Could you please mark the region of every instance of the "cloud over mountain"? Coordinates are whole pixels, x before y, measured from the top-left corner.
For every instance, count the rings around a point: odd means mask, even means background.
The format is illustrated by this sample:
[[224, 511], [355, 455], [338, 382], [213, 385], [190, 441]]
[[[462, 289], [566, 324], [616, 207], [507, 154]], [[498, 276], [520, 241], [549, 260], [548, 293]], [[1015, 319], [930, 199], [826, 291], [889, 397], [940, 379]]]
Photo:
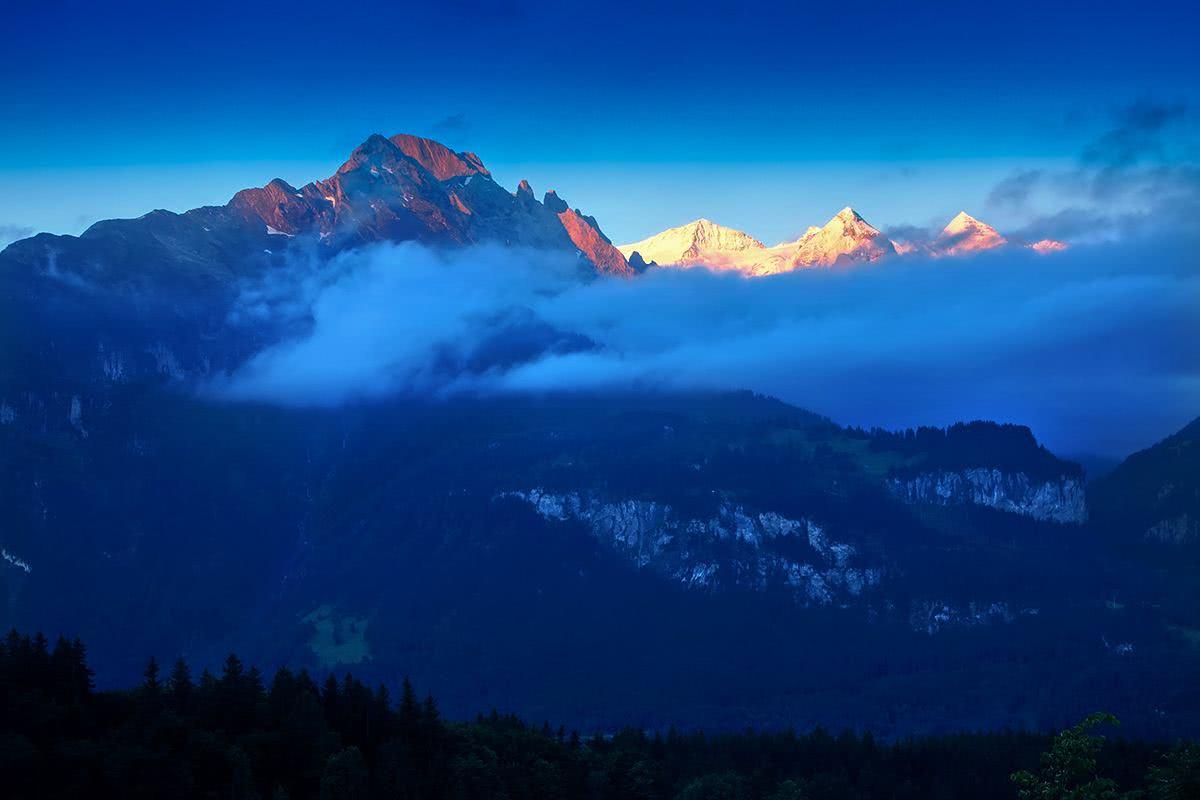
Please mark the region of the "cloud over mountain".
[[401, 392], [532, 392], [610, 388], [748, 388], [775, 395], [849, 423], [895, 427], [981, 418], [1026, 422], [1059, 451], [1121, 453], [1148, 443], [1194, 416], [1200, 405], [1200, 285], [1195, 238], [1138, 238], [1120, 245], [1080, 248], [1043, 258], [1021, 247], [984, 253], [959, 270], [922, 258], [895, 260], [880, 268], [844, 271], [804, 270], [752, 280], [705, 270], [653, 270], [635, 281], [601, 279], [580, 283], [571, 260], [559, 254], [485, 246], [445, 252], [415, 244], [377, 245], [341, 255], [331, 266], [302, 272], [306, 278], [265, 293], [260, 287], [243, 295], [242, 313], [264, 318], [287, 316], [296, 333], [261, 353], [211, 389], [227, 397], [293, 404], [331, 404]]

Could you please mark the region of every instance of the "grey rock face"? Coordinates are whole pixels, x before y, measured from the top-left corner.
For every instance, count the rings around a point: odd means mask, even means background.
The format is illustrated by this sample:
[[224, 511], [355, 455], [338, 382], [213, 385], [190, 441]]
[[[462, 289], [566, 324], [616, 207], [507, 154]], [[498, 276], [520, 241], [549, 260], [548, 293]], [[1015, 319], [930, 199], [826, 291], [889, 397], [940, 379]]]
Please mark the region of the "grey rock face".
[[902, 501], [912, 504], [953, 505], [974, 504], [1044, 520], [1067, 524], [1081, 524], [1087, 520], [1086, 496], [1082, 481], [1065, 476], [1046, 481], [1035, 481], [1023, 472], [1005, 473], [998, 469], [972, 468], [959, 471], [940, 471], [923, 473], [911, 478], [890, 478], [887, 482], [888, 489]]
[[708, 518], [683, 518], [670, 505], [651, 500], [607, 499], [588, 492], [553, 493], [535, 489], [508, 494], [528, 502], [543, 518], [560, 521], [575, 520], [583, 523], [593, 535], [642, 568], [653, 569], [692, 589], [731, 587], [762, 591], [771, 586], [787, 586], [799, 604], [817, 606], [860, 604], [866, 594], [881, 583], [885, 572], [881, 565], [867, 563], [852, 544], [831, 540], [822, 526], [808, 519], [791, 519], [774, 512], [750, 513], [740, 506], [728, 502], [721, 504], [716, 515]]

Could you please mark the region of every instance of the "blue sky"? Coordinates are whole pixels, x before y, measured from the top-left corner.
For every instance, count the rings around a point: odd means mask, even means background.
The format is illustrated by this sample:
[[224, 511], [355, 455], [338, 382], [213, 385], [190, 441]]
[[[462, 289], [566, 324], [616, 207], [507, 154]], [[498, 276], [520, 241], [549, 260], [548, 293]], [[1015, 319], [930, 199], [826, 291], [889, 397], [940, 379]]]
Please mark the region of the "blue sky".
[[[1067, 170], [1129, 104], [1148, 101], [1195, 109], [1200, 79], [1193, 10], [1181, 3], [829, 3], [784, 9], [754, 2], [649, 4], [483, 2], [420, 4], [55, 2], [21, 2], [3, 12], [8, 39], [0, 69], [0, 239], [33, 229], [76, 233], [98, 218], [224, 202], [235, 190], [281, 176], [297, 184], [328, 175], [370, 132], [424, 134], [479, 153], [505, 186], [527, 177], [539, 192], [553, 185], [569, 201], [596, 215], [613, 238], [626, 242], [703, 215], [771, 241], [788, 238], [851, 203], [878, 225], [927, 224], [966, 209], [1001, 226], [1020, 226], [1030, 214], [1055, 211], [1051, 196], [1038, 208], [988, 205], [995, 183], [1019, 170]], [[1196, 159], [1186, 147], [1161, 157]]]

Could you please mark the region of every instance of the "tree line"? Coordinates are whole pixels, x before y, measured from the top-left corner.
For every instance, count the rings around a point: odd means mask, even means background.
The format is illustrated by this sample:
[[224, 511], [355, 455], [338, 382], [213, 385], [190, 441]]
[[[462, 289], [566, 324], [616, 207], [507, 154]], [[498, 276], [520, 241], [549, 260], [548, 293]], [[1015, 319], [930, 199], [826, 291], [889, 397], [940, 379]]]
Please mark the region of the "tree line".
[[279, 668], [270, 680], [231, 654], [216, 675], [205, 668], [197, 676], [183, 659], [164, 669], [151, 658], [139, 686], [121, 691], [96, 691], [83, 643], [10, 632], [0, 643], [0, 786], [8, 798], [210, 798], [226, 800], [504, 799], [509, 800], [791, 800], [993, 798], [1103, 800], [1200, 798], [1200, 746], [1104, 739], [1094, 729], [1115, 721], [1098, 715], [1055, 737], [1019, 732], [950, 735], [884, 743], [868, 734], [788, 731], [728, 733], [623, 731], [587, 735], [492, 712], [467, 723], [443, 719], [432, 696], [421, 699], [407, 679], [394, 698], [385, 686], [370, 688], [349, 674], [317, 680], [307, 672]]

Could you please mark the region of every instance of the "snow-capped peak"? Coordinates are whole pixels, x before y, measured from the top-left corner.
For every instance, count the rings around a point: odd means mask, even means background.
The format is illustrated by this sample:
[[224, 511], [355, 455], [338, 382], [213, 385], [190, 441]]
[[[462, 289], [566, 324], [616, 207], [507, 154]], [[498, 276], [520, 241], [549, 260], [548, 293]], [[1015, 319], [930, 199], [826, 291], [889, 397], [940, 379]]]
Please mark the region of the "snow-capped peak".
[[789, 267], [828, 266], [849, 262], [874, 261], [896, 252], [891, 241], [852, 208], [847, 205], [819, 229], [812, 228], [795, 244], [795, 251], [788, 260]]
[[840, 221], [844, 224], [856, 224], [860, 223], [869, 226], [864, 219], [856, 210], [849, 206], [846, 206], [835, 215], [828, 224], [832, 224], [835, 220]]
[[992, 249], [1006, 244], [1007, 240], [994, 228], [969, 215], [964, 211], [960, 211], [945, 227], [934, 245], [934, 254], [939, 255], [960, 255]]
[[662, 265], [686, 266], [700, 263], [721, 268], [732, 255], [763, 248], [763, 244], [744, 232], [717, 224], [707, 219], [701, 218], [678, 227], [672, 228], [638, 242], [618, 246], [619, 250], [628, 258], [636, 251], [647, 261], [655, 261]]

